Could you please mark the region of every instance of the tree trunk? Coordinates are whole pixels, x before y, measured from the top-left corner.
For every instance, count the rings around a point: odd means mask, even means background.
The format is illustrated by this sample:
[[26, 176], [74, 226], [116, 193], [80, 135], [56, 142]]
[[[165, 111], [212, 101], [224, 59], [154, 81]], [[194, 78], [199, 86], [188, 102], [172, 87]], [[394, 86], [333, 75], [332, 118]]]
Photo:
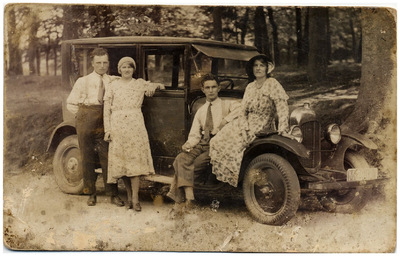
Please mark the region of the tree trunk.
[[329, 19], [328, 12], [328, 8], [324, 7], [318, 7], [316, 8], [310, 8], [309, 11], [310, 18], [309, 37], [310, 42], [309, 49], [309, 56], [307, 70], [308, 79], [311, 84], [316, 85], [325, 81], [327, 68], [328, 64], [328, 36], [327, 19]]
[[83, 16], [84, 10], [84, 6], [80, 5], [64, 5], [63, 8], [63, 32], [62, 36], [63, 40], [75, 39], [79, 38], [79, 28], [77, 24], [77, 20]]
[[301, 8], [296, 7], [296, 26], [297, 44], [297, 54], [298, 52], [297, 59], [297, 64], [298, 66], [302, 66], [305, 64], [304, 61], [303, 41], [302, 23], [302, 19]]
[[[7, 75], [22, 75], [22, 59], [21, 50], [19, 49], [20, 41], [20, 31], [16, 29], [17, 25], [16, 24], [16, 17], [13, 3], [6, 6], [5, 13], [7, 14], [6, 19], [6, 25], [8, 40], [7, 39], [8, 47], [8, 58], [5, 59], [6, 62], [9, 61], [8, 66], [8, 70]], [[7, 63], [3, 63], [5, 64], [5, 69], [7, 69]]]
[[362, 44], [362, 72], [361, 83], [355, 109], [342, 125], [343, 129], [349, 128], [359, 132], [365, 132], [368, 134], [373, 134], [386, 123], [391, 123], [396, 126], [396, 96], [397, 92], [396, 87], [396, 28], [395, 13], [391, 13], [389, 9], [383, 8], [363, 8], [361, 17], [363, 41]]
[[57, 64], [58, 66], [57, 61], [57, 54], [58, 46], [56, 43], [53, 47], [54, 57], [54, 76], [58, 75], [57, 74]]
[[31, 9], [30, 8], [28, 16], [29, 14], [28, 22], [30, 26], [29, 25], [28, 36], [28, 40], [29, 44], [28, 49], [29, 72], [29, 75], [37, 75], [37, 69], [35, 61], [36, 57], [36, 52], [38, 47], [38, 39], [36, 36], [37, 33], [40, 25], [39, 19], [37, 15], [33, 9]]
[[273, 14], [273, 10], [271, 7], [267, 9], [268, 11], [268, 15], [270, 23], [272, 27], [273, 45], [273, 52], [275, 65], [278, 66], [280, 65], [280, 50], [278, 42], [278, 27], [274, 19]]
[[271, 55], [268, 47], [269, 43], [269, 40], [266, 21], [265, 16], [264, 9], [265, 8], [260, 6], [256, 8], [254, 20], [254, 33], [255, 39], [254, 41], [255, 45], [259, 52], [266, 54], [270, 59]]
[[46, 75], [49, 75], [49, 59], [50, 49], [47, 45], [46, 47], [45, 55], [46, 57]]
[[304, 61], [304, 65], [307, 65], [308, 63], [309, 45], [309, 8], [306, 9], [305, 22], [304, 28], [303, 45], [303, 51]]
[[219, 41], [223, 41], [222, 26], [222, 19], [221, 15], [222, 13], [222, 7], [213, 7], [212, 9], [213, 17], [214, 35], [214, 39]]
[[360, 36], [360, 37], [357, 48], [356, 61], [357, 63], [361, 63], [362, 59], [362, 40], [363, 42], [362, 37], [362, 30]]
[[250, 10], [247, 6], [246, 10], [243, 20], [242, 24], [241, 25], [241, 44], [245, 45], [245, 39], [247, 32], [248, 23], [249, 17], [249, 10]]
[[326, 38], [327, 36], [327, 66], [330, 62], [331, 58], [332, 45], [331, 44], [331, 32], [330, 25], [329, 12], [329, 8], [325, 8], [327, 9], [327, 16], [326, 21], [327, 33]]
[[36, 52], [36, 61], [37, 75], [40, 76], [41, 74], [41, 48], [39, 47], [37, 47]]

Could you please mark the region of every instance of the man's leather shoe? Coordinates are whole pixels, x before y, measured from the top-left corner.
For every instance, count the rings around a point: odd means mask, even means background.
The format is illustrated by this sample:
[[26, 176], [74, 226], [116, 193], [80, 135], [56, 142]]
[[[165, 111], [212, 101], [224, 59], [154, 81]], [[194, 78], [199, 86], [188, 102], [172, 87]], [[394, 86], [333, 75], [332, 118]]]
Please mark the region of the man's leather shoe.
[[120, 196], [111, 196], [111, 203], [117, 205], [119, 207], [120, 207], [124, 206], [124, 202], [118, 197]]
[[96, 205], [97, 199], [96, 195], [90, 195], [89, 200], [88, 198], [87, 204], [88, 206], [92, 206]]
[[186, 200], [185, 203], [185, 209], [189, 211], [194, 209], [197, 208], [197, 204], [195, 200]]

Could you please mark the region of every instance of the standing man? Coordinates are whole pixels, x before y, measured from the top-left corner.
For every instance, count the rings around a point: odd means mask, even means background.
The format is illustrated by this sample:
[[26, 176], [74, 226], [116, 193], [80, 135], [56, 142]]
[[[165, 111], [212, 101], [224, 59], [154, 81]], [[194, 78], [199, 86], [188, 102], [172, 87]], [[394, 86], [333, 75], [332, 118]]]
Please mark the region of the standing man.
[[118, 191], [117, 184], [107, 184], [108, 164], [108, 144], [104, 139], [103, 114], [103, 107], [104, 87], [111, 81], [111, 77], [106, 74], [109, 67], [109, 57], [107, 51], [101, 48], [95, 48], [91, 54], [91, 62], [94, 69], [92, 73], [77, 80], [67, 100], [67, 109], [76, 115], [76, 127], [81, 155], [81, 162], [80, 166], [83, 173], [84, 187], [83, 193], [90, 196], [87, 202], [87, 206], [94, 206], [97, 201], [95, 184], [97, 179], [97, 174], [95, 170], [96, 155], [97, 155], [101, 165], [106, 194], [111, 195], [111, 203], [115, 204], [118, 206], [124, 206], [124, 202], [118, 197]]
[[209, 173], [205, 171], [210, 167], [209, 164], [210, 160], [209, 153], [209, 140], [224, 126], [238, 116], [240, 108], [240, 104], [238, 101], [222, 100], [218, 97], [218, 93], [221, 89], [216, 78], [211, 74], [206, 74], [201, 82], [202, 86], [201, 89], [206, 97], [206, 102], [203, 106], [199, 108], [195, 115], [191, 129], [186, 143], [182, 146], [183, 152], [177, 156], [173, 164], [175, 171], [174, 181], [171, 185], [170, 192], [166, 195], [176, 202], [181, 202], [185, 199], [185, 204], [187, 208], [191, 208], [195, 199], [193, 191], [193, 187], [196, 182], [203, 183], [207, 180]]

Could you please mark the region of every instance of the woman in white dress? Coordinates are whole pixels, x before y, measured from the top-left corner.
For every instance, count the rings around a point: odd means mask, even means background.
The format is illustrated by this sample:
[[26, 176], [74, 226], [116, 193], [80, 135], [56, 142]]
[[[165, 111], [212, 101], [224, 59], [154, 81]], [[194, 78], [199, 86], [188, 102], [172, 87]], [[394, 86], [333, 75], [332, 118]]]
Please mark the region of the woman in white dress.
[[141, 211], [138, 194], [139, 190], [140, 176], [155, 174], [151, 153], [148, 136], [141, 110], [142, 103], [145, 95], [151, 97], [157, 89], [164, 89], [164, 85], [157, 83], [152, 83], [143, 79], [134, 79], [132, 77], [136, 69], [136, 62], [130, 57], [123, 57], [118, 64], [118, 71], [121, 75], [120, 79], [114, 81], [107, 86], [104, 98], [104, 118], [105, 140], [109, 142], [108, 178], [107, 182], [113, 184], [117, 183], [118, 179], [122, 178], [126, 187], [128, 200], [126, 207], [137, 211]]

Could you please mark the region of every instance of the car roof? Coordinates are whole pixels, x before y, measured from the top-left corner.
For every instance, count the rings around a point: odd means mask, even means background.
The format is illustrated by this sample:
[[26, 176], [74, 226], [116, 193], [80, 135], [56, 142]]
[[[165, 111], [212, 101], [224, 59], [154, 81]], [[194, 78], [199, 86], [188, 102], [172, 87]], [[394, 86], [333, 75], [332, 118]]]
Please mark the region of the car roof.
[[63, 41], [63, 43], [70, 44], [127, 44], [189, 44], [204, 45], [221, 47], [226, 48], [231, 48], [247, 50], [256, 50], [256, 47], [253, 46], [237, 44], [206, 39], [179, 37], [150, 36], [115, 36], [113, 37], [108, 37], [88, 38], [68, 40]]

